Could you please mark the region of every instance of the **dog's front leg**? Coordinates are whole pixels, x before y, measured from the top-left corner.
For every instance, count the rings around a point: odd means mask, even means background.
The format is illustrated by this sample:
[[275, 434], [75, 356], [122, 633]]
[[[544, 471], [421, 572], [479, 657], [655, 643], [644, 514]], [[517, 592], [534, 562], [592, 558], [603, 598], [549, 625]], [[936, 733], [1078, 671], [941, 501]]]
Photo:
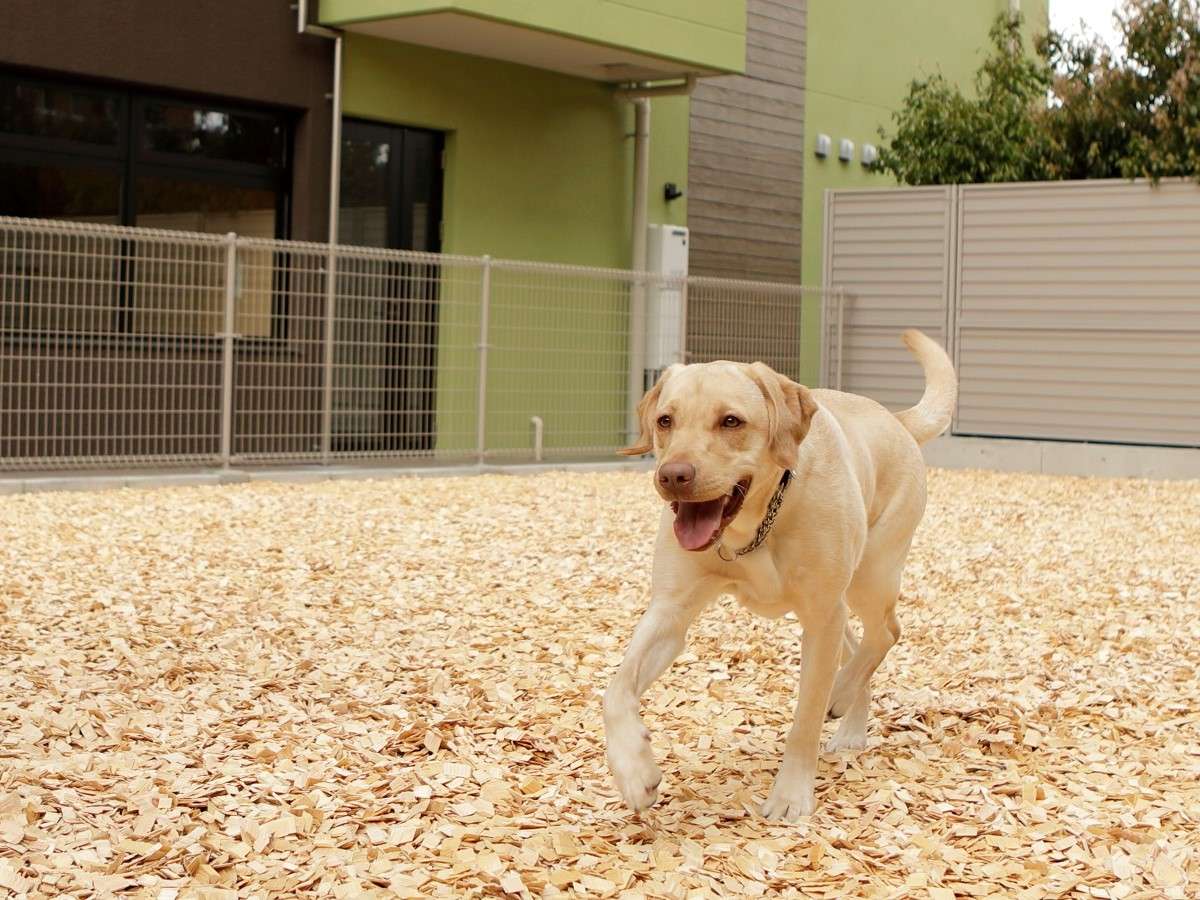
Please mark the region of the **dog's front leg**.
[[646, 809], [655, 802], [661, 773], [653, 758], [648, 732], [641, 720], [638, 709], [640, 697], [683, 650], [687, 629], [707, 603], [697, 596], [671, 597], [656, 595], [636, 628], [625, 656], [605, 693], [604, 710], [608, 762], [623, 800], [634, 812]]
[[839, 591], [837, 602], [829, 608], [802, 618], [804, 625], [799, 693], [794, 722], [786, 742], [783, 762], [762, 812], [766, 818], [795, 821], [815, 810], [815, 782], [821, 732], [841, 651], [847, 613], [845, 602]]

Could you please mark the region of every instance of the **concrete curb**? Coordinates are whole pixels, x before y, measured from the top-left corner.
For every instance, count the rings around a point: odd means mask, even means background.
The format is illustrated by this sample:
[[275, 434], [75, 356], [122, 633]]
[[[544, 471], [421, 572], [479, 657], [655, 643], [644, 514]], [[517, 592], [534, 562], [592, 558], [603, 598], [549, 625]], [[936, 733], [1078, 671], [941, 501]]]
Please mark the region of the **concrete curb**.
[[928, 465], [946, 468], [966, 468], [1061, 475], [1141, 478], [1159, 480], [1183, 480], [1200, 479], [1200, 449], [1194, 448], [947, 436], [943, 436], [929, 443], [923, 450]]
[[309, 466], [238, 468], [223, 470], [157, 470], [153, 471], [52, 473], [16, 475], [0, 478], [0, 496], [51, 491], [89, 491], [176, 486], [211, 486], [255, 482], [268, 482], [302, 484], [338, 480], [383, 480], [412, 477], [456, 477], [486, 474], [519, 476], [566, 470], [580, 472], [648, 471], [653, 467], [650, 460], [540, 463], [437, 465], [356, 466], [346, 465], [323, 467]]
[[[485, 474], [532, 475], [552, 471], [602, 472], [651, 470], [651, 459], [537, 463], [425, 465], [366, 465], [241, 467], [224, 470], [134, 470], [123, 472], [66, 472], [18, 474], [0, 478], [0, 495], [55, 491], [81, 491], [232, 484], [254, 482], [315, 483], [333, 480], [381, 480], [412, 477], [456, 477]], [[1200, 479], [1200, 448], [1187, 448], [944, 436], [924, 447], [925, 460], [930, 466], [1064, 475], [1181, 480]]]

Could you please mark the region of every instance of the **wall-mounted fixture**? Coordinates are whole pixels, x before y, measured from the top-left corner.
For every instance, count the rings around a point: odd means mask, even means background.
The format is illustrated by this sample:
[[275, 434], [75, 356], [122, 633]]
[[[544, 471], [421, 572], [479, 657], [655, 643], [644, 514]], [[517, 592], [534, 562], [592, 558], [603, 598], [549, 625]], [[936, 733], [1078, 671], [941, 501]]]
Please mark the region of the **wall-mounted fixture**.
[[861, 161], [863, 166], [868, 167], [874, 165], [878, 160], [878, 150], [875, 145], [865, 142], [862, 146]]
[[831, 139], [829, 135], [825, 134], [818, 134], [816, 139], [815, 150], [815, 155], [819, 158], [825, 159], [829, 155], [831, 148]]
[[842, 138], [839, 144], [839, 161], [848, 162], [852, 160], [854, 156], [854, 142], [848, 139]]
[[669, 202], [683, 196], [684, 192], [674, 183], [666, 183], [664, 186], [664, 201]]

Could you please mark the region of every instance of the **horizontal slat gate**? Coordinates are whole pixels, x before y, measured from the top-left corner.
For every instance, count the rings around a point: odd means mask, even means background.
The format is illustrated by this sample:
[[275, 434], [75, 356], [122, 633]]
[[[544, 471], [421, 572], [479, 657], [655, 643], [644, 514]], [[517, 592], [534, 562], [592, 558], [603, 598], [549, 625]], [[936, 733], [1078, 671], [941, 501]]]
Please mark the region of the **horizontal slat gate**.
[[834, 386], [840, 381], [841, 389], [869, 396], [895, 410], [912, 406], [924, 390], [921, 371], [898, 339], [902, 330], [916, 326], [940, 342], [945, 341], [947, 303], [950, 289], [950, 241], [953, 232], [952, 187], [932, 187], [904, 190], [866, 190], [834, 191], [827, 195], [825, 287], [844, 291], [839, 343], [836, 305], [826, 306], [825, 385]]
[[1200, 445], [1200, 186], [1179, 182], [1151, 185], [1121, 181], [965, 186], [959, 189], [959, 264], [956, 351], [961, 382], [956, 434], [1178, 445]]

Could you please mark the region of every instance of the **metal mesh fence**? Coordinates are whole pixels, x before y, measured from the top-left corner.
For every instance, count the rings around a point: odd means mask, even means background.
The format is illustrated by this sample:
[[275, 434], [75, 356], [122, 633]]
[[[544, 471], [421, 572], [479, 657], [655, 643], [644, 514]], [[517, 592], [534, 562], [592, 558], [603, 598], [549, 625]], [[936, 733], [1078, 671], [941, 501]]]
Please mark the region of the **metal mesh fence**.
[[[0, 218], [0, 469], [14, 470], [381, 460], [508, 460], [604, 457], [627, 441], [630, 402], [667, 364], [715, 359], [762, 360], [794, 378], [800, 369], [802, 308], [811, 292], [789, 285], [698, 278], [670, 281], [627, 271], [74, 223]], [[640, 304], [647, 309], [644, 352], [630, 359], [631, 311]]]
[[0, 466], [19, 469], [68, 468], [89, 465], [119, 466], [153, 460], [163, 463], [199, 463], [214, 460], [220, 449], [222, 360], [218, 335], [225, 291], [227, 248], [220, 237], [96, 226], [0, 220]]

